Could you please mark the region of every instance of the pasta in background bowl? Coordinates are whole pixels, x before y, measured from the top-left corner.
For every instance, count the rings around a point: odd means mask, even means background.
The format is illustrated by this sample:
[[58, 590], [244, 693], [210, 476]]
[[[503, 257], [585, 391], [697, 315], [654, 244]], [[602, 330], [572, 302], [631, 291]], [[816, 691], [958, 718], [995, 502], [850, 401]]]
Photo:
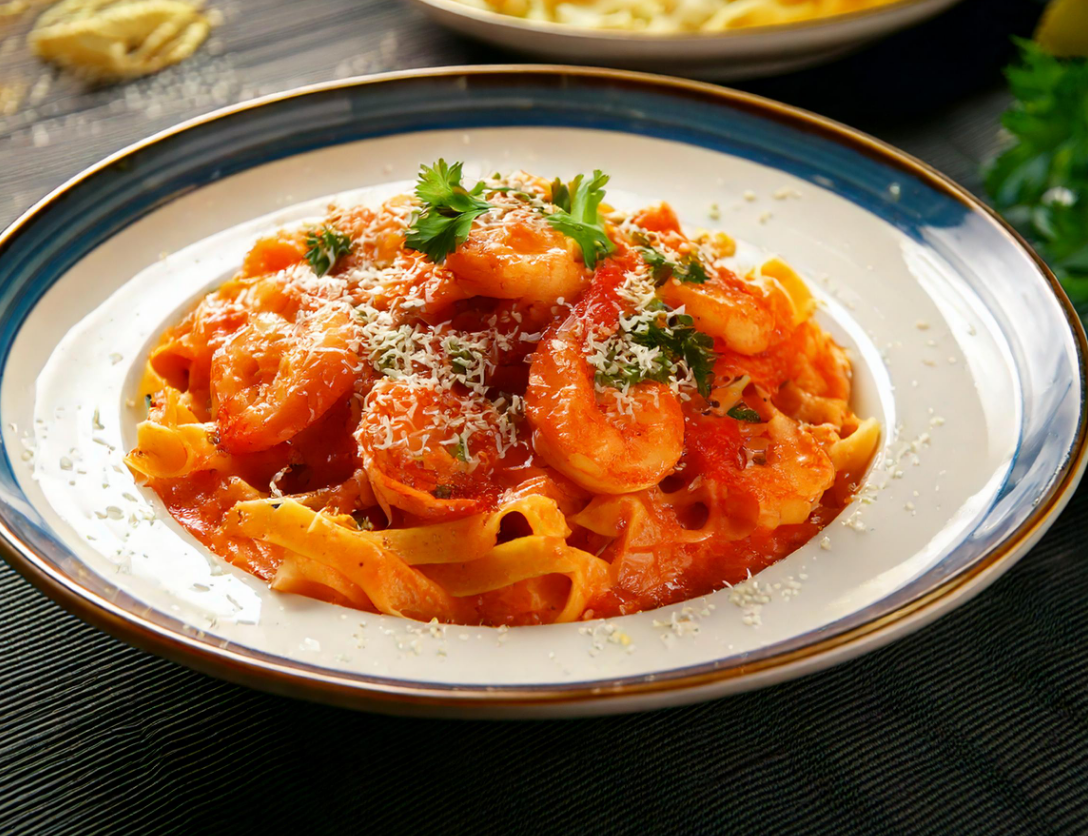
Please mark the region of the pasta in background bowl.
[[901, 29], [914, 25], [952, 6], [957, 0], [706, 0], [480, 0], [410, 0], [443, 26], [491, 44], [549, 60], [594, 64], [709, 78], [723, 81], [780, 74], [827, 62]]
[[[909, 158], [829, 121], [723, 88], [603, 72], [520, 67], [435, 70], [325, 85], [230, 109], [153, 138], [80, 176], [0, 238], [0, 438], [0, 536], [7, 560], [68, 608], [127, 641], [213, 674], [271, 690], [373, 710], [465, 716], [564, 716], [660, 707], [757, 687], [824, 667], [906, 634], [981, 591], [1043, 534], [1084, 470], [1084, 334], [1052, 277], [1006, 228], [965, 192]], [[648, 462], [621, 455], [622, 494], [547, 416], [577, 408], [576, 428], [599, 426], [593, 409], [615, 400], [615, 450], [640, 449], [619, 403], [629, 401], [684, 416], [683, 449], [668, 432], [646, 449], [673, 451]], [[757, 435], [810, 437], [809, 482], [751, 503], [738, 480], [776, 468]], [[525, 216], [548, 281], [526, 281], [524, 245], [495, 291], [495, 272], [466, 269], [488, 235], [505, 236], [504, 206]], [[836, 377], [834, 360], [791, 393], [756, 358], [835, 358], [839, 346], [850, 358], [850, 392], [818, 392]], [[406, 607], [394, 574], [359, 575], [358, 563], [425, 575], [441, 592], [431, 602], [471, 601], [468, 612]], [[723, 327], [709, 302], [748, 297], [783, 330]], [[369, 257], [380, 243], [394, 263], [415, 260], [427, 269], [381, 304], [383, 266]], [[763, 519], [800, 535], [785, 548], [735, 552]], [[870, 466], [835, 464], [835, 444], [878, 436]], [[463, 160], [458, 191], [452, 164], [418, 196], [420, 161]], [[558, 377], [584, 397], [554, 399], [546, 364], [547, 357], [571, 360]], [[281, 358], [300, 375], [316, 369], [321, 387], [277, 387]], [[506, 380], [481, 338], [496, 342], [512, 319]], [[417, 419], [449, 416], [437, 450]], [[865, 471], [839, 495], [823, 486], [851, 467]], [[219, 327], [233, 351], [198, 349]], [[626, 577], [596, 584], [619, 558]], [[391, 236], [364, 233], [384, 217]], [[670, 570], [664, 585], [639, 568]], [[590, 173], [604, 161], [611, 181]]]
[[553, 0], [459, 0], [467, 5], [529, 20], [544, 21], [594, 29], [611, 29], [663, 34], [682, 32], [718, 32], [755, 27], [762, 27], [817, 20], [880, 7], [899, 0], [567, 0], [560, 2]]

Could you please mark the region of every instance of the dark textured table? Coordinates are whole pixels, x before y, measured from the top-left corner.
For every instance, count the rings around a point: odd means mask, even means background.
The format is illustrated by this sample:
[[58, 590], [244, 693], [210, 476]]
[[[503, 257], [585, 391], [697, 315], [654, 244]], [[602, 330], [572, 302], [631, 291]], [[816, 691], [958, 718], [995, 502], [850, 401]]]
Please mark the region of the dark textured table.
[[[704, 705], [644, 715], [557, 723], [467, 723], [387, 719], [277, 698], [219, 682], [122, 645], [69, 616], [0, 563], [0, 833], [500, 833], [785, 833], [1088, 833], [1088, 575], [1083, 532], [1088, 516], [1088, 491], [1081, 490], [1049, 536], [989, 591], [919, 634], [833, 670], [781, 686]], [[49, 189], [106, 153], [170, 124], [222, 104], [308, 82], [393, 68], [512, 59], [449, 36], [394, 0], [213, 1], [226, 15], [212, 41], [191, 64], [124, 87], [88, 88], [42, 70], [23, 50], [19, 23], [0, 30], [0, 85], [21, 86], [28, 95], [16, 113], [0, 114], [0, 223], [6, 223]], [[996, 69], [1010, 57], [1007, 34], [1029, 34], [1039, 6], [1029, 0], [970, 0], [941, 19], [826, 69], [747, 85], [750, 89], [842, 118], [909, 150], [976, 190], [978, 164], [998, 146], [997, 117], [1008, 101]]]

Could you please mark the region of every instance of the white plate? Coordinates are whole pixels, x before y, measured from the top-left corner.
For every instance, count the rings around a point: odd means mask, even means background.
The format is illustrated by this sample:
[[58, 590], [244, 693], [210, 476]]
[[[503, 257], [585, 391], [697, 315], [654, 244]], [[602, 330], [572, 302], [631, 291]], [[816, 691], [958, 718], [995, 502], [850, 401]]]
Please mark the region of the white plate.
[[[0, 411], [7, 462], [0, 470], [0, 529], [13, 563], [72, 610], [135, 643], [212, 673], [280, 691], [378, 710], [497, 716], [554, 715], [632, 710], [703, 699], [795, 676], [869, 649], [920, 625], [981, 589], [1012, 563], [1052, 522], [1084, 467], [1083, 334], [1050, 275], [1012, 233], [965, 193], [916, 162], [848, 129], [759, 99], [702, 85], [607, 72], [484, 68], [422, 72], [320, 86], [216, 113], [120, 153], [49, 197], [0, 238]], [[856, 411], [882, 420], [887, 441], [859, 499], [819, 537], [757, 577], [769, 600], [760, 604], [725, 590], [694, 602], [603, 622], [501, 630], [423, 625], [276, 593], [202, 549], [120, 465], [140, 410], [126, 405], [152, 339], [198, 296], [228, 276], [257, 235], [314, 213], [343, 188], [389, 190], [438, 156], [465, 161], [470, 174], [522, 167], [551, 176], [605, 168], [618, 203], [667, 199], [690, 225], [716, 225], [759, 248], [780, 254], [810, 278], [824, 325], [852, 350], [857, 376]]]

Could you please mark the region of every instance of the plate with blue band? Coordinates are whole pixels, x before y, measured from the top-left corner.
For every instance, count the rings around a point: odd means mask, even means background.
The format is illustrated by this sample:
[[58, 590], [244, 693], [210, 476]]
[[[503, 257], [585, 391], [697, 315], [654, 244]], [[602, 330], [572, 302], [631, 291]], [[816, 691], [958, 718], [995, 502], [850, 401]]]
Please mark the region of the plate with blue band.
[[[318, 85], [223, 109], [144, 140], [90, 168], [42, 200], [0, 236], [0, 404], [4, 457], [0, 465], [0, 531], [5, 559], [64, 607], [123, 640], [211, 674], [265, 689], [367, 710], [459, 717], [565, 716], [641, 710], [708, 699], [796, 677], [858, 655], [918, 628], [984, 589], [1034, 544], [1063, 508], [1084, 468], [1085, 333], [1052, 275], [1020, 238], [975, 198], [916, 159], [837, 123], [765, 99], [697, 83], [616, 71], [554, 67], [486, 67], [414, 71]], [[122, 464], [135, 432], [131, 394], [153, 340], [203, 293], [229, 277], [253, 239], [320, 210], [334, 196], [410, 185], [423, 161], [463, 160], [466, 172], [525, 169], [559, 176], [605, 168], [617, 193], [670, 202], [687, 225], [720, 229], [797, 267], [819, 303], [818, 320], [852, 353], [856, 413], [878, 417], [885, 431], [880, 449], [854, 502], [818, 537], [758, 575], [754, 592], [726, 589], [669, 607], [610, 619], [507, 629], [424, 624], [274, 592], [264, 582], [232, 568], [191, 539]]]

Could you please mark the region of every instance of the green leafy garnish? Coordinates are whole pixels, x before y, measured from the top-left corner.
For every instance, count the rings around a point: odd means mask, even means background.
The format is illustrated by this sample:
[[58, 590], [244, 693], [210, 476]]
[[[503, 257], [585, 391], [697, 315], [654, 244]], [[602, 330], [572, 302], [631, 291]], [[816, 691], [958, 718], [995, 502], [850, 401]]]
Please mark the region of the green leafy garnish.
[[683, 256], [679, 262], [673, 261], [662, 253], [650, 247], [639, 247], [638, 249], [644, 260], [652, 269], [656, 285], [660, 286], [673, 277], [682, 282], [700, 284], [705, 283], [709, 278], [701, 262], [693, 255]]
[[310, 232], [307, 236], [305, 242], [309, 248], [305, 255], [315, 274], [319, 277], [326, 275], [335, 265], [340, 257], [349, 253], [352, 247], [352, 241], [348, 236], [331, 227], [326, 226], [319, 232]]
[[432, 492], [433, 496], [438, 499], [448, 499], [452, 497], [453, 493], [453, 487], [449, 485], [437, 485]]
[[663, 254], [651, 248], [645, 247], [639, 247], [638, 250], [642, 256], [646, 264], [651, 267], [656, 286], [659, 286], [665, 283], [672, 275], [672, 262]]
[[608, 183], [610, 177], [595, 169], [592, 179], [586, 180], [580, 173], [567, 186], [557, 178], [552, 185], [552, 203], [560, 210], [546, 216], [547, 222], [561, 233], [573, 239], [580, 247], [586, 267], [594, 270], [599, 259], [609, 255], [616, 247], [606, 234], [598, 209], [605, 194], [603, 187]]
[[145, 394], [145, 402], [146, 412], [150, 412], [152, 405], [152, 394]]
[[650, 368], [633, 364], [624, 365], [612, 372], [596, 372], [596, 383], [619, 388], [648, 380], [666, 383], [675, 375], [679, 365], [684, 364], [691, 370], [699, 392], [705, 397], [709, 395], [713, 381], [713, 367], [716, 359], [712, 337], [694, 328], [692, 317], [682, 314], [673, 316], [670, 323], [666, 317], [637, 323], [626, 337], [635, 344], [660, 350], [654, 359]]
[[713, 367], [717, 356], [713, 349], [713, 339], [707, 334], [696, 329], [690, 316], [681, 315], [676, 317], [677, 325], [665, 330], [665, 339], [655, 341], [666, 352], [682, 358], [694, 376], [699, 393], [705, 397], [709, 396], [713, 381]]
[[730, 417], [736, 420], [751, 423], [761, 423], [762, 419], [758, 412], [752, 409], [742, 402], [739, 402], [725, 413]]
[[1030, 42], [1019, 40], [1021, 62], [1005, 71], [1016, 102], [1002, 116], [1002, 125], [1017, 140], [987, 167], [985, 183], [996, 207], [1026, 236], [1052, 268], [1082, 317], [1088, 315], [1088, 62], [1082, 59], [1059, 59]]
[[464, 436], [459, 436], [452, 453], [453, 457], [462, 462], [468, 462], [468, 451]]
[[479, 198], [485, 187], [481, 181], [470, 192], [461, 185], [462, 163], [457, 162], [450, 166], [441, 158], [432, 167], [422, 166], [415, 192], [423, 207], [406, 232], [405, 247], [425, 253], [434, 263], [442, 264], [448, 255], [467, 239], [476, 218], [493, 208], [491, 204]]
[[450, 359], [450, 363], [455, 372], [463, 376], [467, 375], [475, 363], [475, 358], [471, 351], [460, 344], [457, 340], [451, 338], [446, 341], [445, 347], [448, 353]]

